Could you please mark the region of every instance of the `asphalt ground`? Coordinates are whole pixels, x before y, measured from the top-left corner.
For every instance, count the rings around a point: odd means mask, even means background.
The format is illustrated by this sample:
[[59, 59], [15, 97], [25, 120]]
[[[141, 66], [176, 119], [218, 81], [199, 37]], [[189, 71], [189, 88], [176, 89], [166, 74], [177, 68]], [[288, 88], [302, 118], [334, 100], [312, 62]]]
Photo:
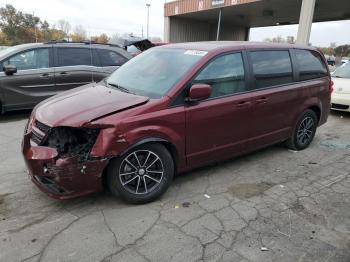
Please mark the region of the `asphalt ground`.
[[37, 189], [28, 178], [20, 150], [20, 144], [28, 112], [0, 115], [0, 261], [151, 261], [299, 261], [350, 261], [350, 113], [331, 113], [328, 123], [319, 128], [314, 141], [309, 148], [301, 152], [294, 152], [278, 145], [222, 163], [177, 176], [168, 192], [158, 201], [145, 205], [129, 205], [107, 192], [68, 201], [59, 201], [51, 199]]

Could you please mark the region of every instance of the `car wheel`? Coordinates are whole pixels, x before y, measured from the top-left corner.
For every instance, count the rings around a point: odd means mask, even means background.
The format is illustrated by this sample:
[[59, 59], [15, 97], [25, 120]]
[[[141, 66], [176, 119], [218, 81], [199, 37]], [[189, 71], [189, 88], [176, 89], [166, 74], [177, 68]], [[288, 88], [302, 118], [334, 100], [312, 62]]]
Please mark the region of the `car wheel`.
[[308, 147], [311, 143], [312, 142], [315, 135], [318, 123], [318, 119], [316, 114], [313, 110], [307, 109], [309, 110], [304, 111], [297, 122], [297, 123], [294, 129], [292, 137], [289, 138], [286, 142], [287, 147], [294, 150], [302, 150]]
[[174, 162], [172, 157], [168, 150], [161, 144], [145, 144], [133, 149], [120, 157], [111, 162], [107, 171], [107, 180], [109, 189], [114, 195], [119, 196], [127, 202], [139, 204], [150, 202], [160, 197], [167, 190], [170, 185], [174, 175]]

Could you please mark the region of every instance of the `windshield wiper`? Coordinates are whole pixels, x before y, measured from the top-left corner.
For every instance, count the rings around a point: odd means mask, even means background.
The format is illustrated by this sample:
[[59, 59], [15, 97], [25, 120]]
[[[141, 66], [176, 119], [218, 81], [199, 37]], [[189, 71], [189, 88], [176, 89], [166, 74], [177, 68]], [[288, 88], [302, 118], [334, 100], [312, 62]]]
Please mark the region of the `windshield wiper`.
[[109, 86], [111, 86], [120, 90], [127, 93], [134, 94], [128, 90], [128, 89], [116, 84], [110, 83], [106, 81], [104, 82]]

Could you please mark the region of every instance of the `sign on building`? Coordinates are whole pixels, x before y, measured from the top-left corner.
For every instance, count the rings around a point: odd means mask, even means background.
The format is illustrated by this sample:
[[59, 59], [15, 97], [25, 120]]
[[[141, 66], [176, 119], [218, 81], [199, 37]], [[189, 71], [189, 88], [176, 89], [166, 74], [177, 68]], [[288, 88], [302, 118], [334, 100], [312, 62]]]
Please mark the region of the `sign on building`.
[[178, 15], [179, 13], [179, 6], [175, 6], [175, 15]]
[[204, 6], [204, 4], [203, 0], [200, 0], [199, 2], [198, 9], [199, 11], [203, 10]]
[[212, 7], [219, 7], [224, 6], [225, 2], [225, 0], [212, 0], [211, 3]]

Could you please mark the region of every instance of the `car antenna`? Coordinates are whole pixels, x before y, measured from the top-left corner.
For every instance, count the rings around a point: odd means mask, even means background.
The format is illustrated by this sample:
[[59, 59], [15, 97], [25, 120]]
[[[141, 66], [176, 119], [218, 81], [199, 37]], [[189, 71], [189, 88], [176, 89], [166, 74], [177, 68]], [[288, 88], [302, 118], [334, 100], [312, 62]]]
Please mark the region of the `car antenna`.
[[90, 33], [90, 44], [89, 42], [90, 48], [90, 53], [91, 69], [92, 69], [91, 73], [91, 77], [92, 83], [96, 82], [94, 81], [94, 77], [93, 62], [93, 58], [92, 43], [92, 37]]

